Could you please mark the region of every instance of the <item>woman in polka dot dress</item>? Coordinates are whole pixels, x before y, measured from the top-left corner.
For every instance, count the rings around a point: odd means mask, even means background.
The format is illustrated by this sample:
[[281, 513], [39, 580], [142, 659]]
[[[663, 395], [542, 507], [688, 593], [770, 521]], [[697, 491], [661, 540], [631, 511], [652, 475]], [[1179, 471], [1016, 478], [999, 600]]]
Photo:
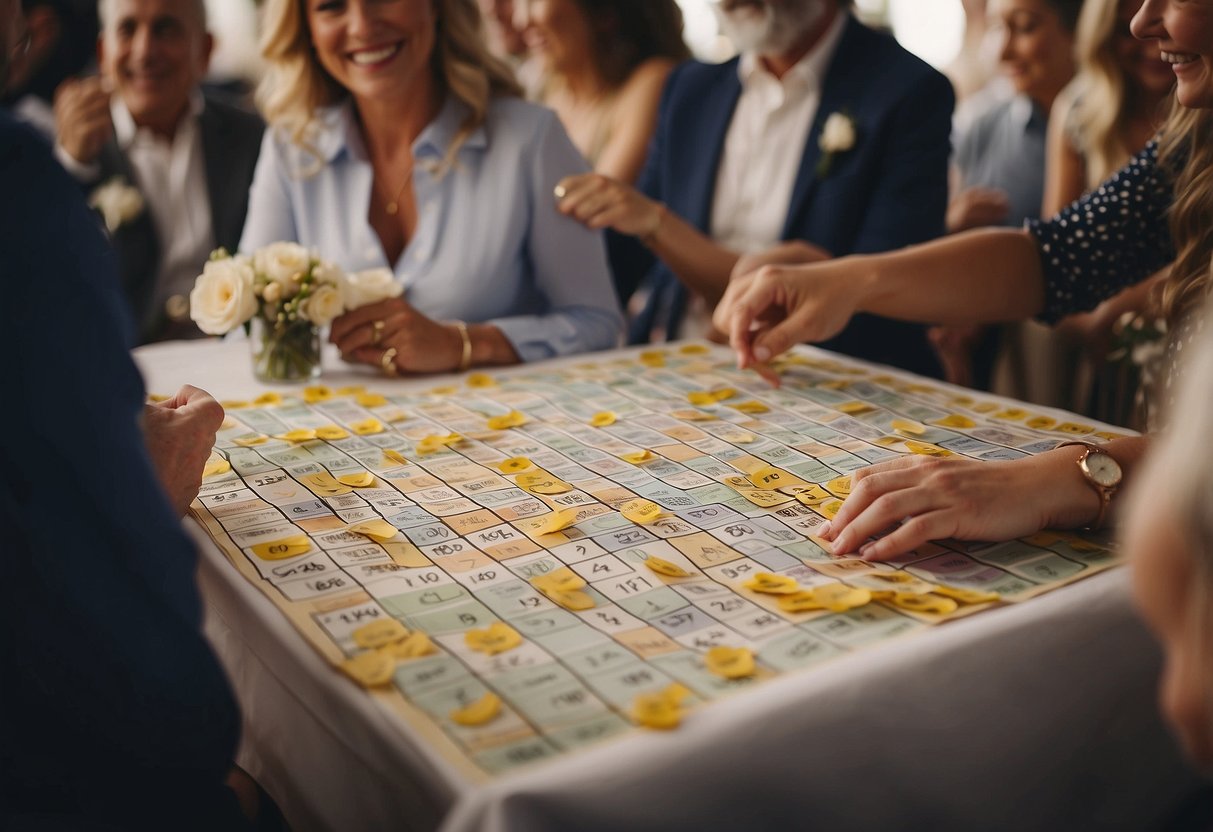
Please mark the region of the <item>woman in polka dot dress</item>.
[[[1172, 331], [1170, 351], [1177, 353], [1201, 325], [1201, 316], [1184, 316], [1208, 295], [1213, 239], [1213, 28], [1213, 0], [1146, 0], [1131, 23], [1138, 38], [1157, 40], [1177, 80], [1175, 109], [1159, 136], [1118, 173], [1050, 221], [1028, 223], [1024, 230], [990, 229], [968, 232], [893, 253], [843, 258], [814, 265], [767, 266], [733, 281], [715, 314], [715, 325], [729, 334], [741, 367], [751, 367], [778, 383], [763, 363], [799, 341], [822, 341], [837, 333], [857, 311], [908, 320], [953, 325], [1020, 320], [1034, 316], [1047, 322], [1087, 309], [1171, 263], [1161, 300]], [[853, 492], [825, 532], [835, 554], [857, 553], [870, 560], [887, 560], [933, 539], [1003, 540], [1045, 529], [1095, 525], [1117, 509], [1076, 465], [1091, 449], [1071, 445], [1009, 463], [935, 459], [913, 455], [856, 472]], [[1100, 447], [1128, 477], [1148, 446], [1145, 437], [1114, 440]], [[874, 542], [871, 537], [899, 523], [895, 530]], [[931, 279], [936, 291], [922, 291]]]

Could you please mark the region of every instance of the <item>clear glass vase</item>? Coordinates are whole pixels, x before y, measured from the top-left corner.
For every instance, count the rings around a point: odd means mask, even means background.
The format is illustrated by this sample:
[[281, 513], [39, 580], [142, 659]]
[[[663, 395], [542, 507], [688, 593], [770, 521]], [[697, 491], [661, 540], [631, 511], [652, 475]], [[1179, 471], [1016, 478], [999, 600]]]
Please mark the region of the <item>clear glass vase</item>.
[[307, 382], [319, 377], [321, 370], [321, 347], [319, 327], [305, 320], [271, 323], [258, 316], [253, 316], [250, 334], [254, 375], [261, 382]]

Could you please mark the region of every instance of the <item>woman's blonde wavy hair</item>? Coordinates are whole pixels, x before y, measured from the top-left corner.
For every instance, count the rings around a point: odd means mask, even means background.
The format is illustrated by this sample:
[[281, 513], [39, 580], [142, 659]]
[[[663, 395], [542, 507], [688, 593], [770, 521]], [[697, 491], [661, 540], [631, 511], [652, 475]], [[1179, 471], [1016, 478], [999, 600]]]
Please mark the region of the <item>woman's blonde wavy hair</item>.
[[1120, 0], [1086, 0], [1077, 23], [1075, 48], [1079, 71], [1071, 88], [1079, 91], [1073, 110], [1074, 128], [1082, 138], [1082, 150], [1086, 157], [1087, 187], [1093, 187], [1121, 168], [1137, 151], [1126, 144], [1128, 124], [1134, 113], [1133, 90], [1116, 55], [1117, 26]]
[[1175, 196], [1169, 217], [1176, 258], [1161, 291], [1160, 309], [1169, 324], [1176, 324], [1188, 313], [1203, 303], [1210, 293], [1211, 271], [1213, 267], [1213, 126], [1213, 110], [1186, 108], [1174, 99], [1170, 115], [1161, 132], [1159, 152], [1160, 164], [1176, 182]]
[[[270, 126], [283, 130], [295, 144], [319, 156], [309, 139], [317, 109], [342, 102], [349, 94], [321, 65], [313, 52], [303, 0], [267, 0], [264, 12], [261, 50], [268, 66], [256, 93], [258, 105]], [[443, 169], [449, 169], [462, 142], [484, 123], [492, 96], [521, 96], [521, 90], [508, 66], [489, 52], [482, 31], [482, 18], [475, 0], [434, 0], [436, 35], [431, 67], [441, 93], [450, 94], [468, 106], [470, 111], [444, 159]]]

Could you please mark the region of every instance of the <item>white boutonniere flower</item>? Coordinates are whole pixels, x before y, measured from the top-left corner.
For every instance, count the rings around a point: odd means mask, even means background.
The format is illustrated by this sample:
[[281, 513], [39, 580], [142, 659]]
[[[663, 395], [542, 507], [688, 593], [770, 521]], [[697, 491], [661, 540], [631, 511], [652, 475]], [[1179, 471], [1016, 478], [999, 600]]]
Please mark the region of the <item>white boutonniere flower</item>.
[[144, 200], [140, 192], [120, 176], [115, 176], [95, 189], [90, 196], [89, 205], [100, 212], [109, 234], [113, 234], [123, 225], [139, 216], [144, 208]]
[[819, 147], [822, 152], [816, 171], [818, 177], [824, 177], [829, 174], [837, 154], [844, 153], [852, 149], [856, 141], [856, 128], [853, 118], [844, 112], [834, 112], [828, 116], [823, 126], [819, 139]]

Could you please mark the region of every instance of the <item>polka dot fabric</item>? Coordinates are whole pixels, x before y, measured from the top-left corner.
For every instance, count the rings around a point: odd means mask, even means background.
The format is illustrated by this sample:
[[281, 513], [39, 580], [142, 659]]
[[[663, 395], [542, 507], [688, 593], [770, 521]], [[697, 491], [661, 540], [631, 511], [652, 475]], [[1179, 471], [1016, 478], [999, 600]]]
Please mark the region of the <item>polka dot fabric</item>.
[[1029, 220], [1026, 227], [1036, 240], [1040, 252], [1045, 284], [1045, 307], [1038, 319], [1051, 324], [1068, 314], [1090, 310], [1117, 292], [1146, 278], [1175, 258], [1167, 216], [1174, 194], [1174, 182], [1158, 167], [1156, 142], [1151, 142], [1118, 173], [1047, 221]]

